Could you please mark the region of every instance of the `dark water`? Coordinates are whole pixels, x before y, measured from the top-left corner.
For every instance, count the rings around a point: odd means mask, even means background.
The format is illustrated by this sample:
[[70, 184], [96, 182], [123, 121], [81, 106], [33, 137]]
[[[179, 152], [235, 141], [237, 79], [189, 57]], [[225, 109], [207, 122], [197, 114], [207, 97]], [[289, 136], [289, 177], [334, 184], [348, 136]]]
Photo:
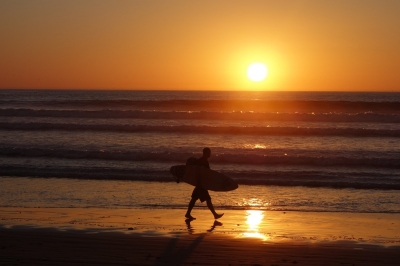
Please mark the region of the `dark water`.
[[271, 186], [292, 189], [302, 187], [326, 189], [348, 189], [362, 192], [400, 190], [400, 93], [281, 92], [224, 92], [160, 91], [74, 91], [0, 90], [0, 176], [7, 177], [65, 178], [61, 180], [114, 180], [172, 182], [171, 176], [168, 170], [171, 165], [184, 163], [188, 157], [201, 155], [202, 148], [206, 146], [212, 148], [211, 167], [236, 179], [240, 185], [254, 185], [264, 189]]

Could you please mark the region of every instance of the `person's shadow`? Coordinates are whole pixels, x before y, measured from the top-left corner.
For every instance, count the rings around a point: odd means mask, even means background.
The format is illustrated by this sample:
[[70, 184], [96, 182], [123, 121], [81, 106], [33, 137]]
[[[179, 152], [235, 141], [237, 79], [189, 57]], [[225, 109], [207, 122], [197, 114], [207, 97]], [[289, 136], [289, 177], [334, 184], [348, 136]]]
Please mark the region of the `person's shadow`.
[[222, 223], [216, 220], [215, 220], [213, 224], [209, 230], [206, 231], [208, 232], [212, 232], [216, 227], [224, 225]]
[[[157, 257], [154, 265], [163, 265], [168, 264], [175, 265], [179, 265], [185, 262], [190, 255], [196, 248], [201, 242], [203, 238], [208, 234], [203, 233], [198, 236], [189, 246], [185, 247], [181, 247], [177, 249], [177, 246], [179, 238], [172, 238], [166, 247], [163, 254]], [[186, 219], [185, 221], [189, 234], [193, 234], [194, 230], [191, 224], [192, 219]], [[215, 220], [211, 228], [206, 231], [211, 233], [216, 227], [224, 225], [220, 221]]]
[[192, 219], [186, 219], [185, 221], [189, 234], [193, 234], [194, 232], [194, 230], [191, 224]]
[[[193, 226], [191, 225], [192, 219], [186, 219], [185, 221], [189, 234], [193, 234], [194, 232]], [[213, 224], [210, 228], [210, 229], [207, 230], [207, 232], [212, 232], [216, 227], [221, 226], [224, 224], [218, 221], [216, 219]]]

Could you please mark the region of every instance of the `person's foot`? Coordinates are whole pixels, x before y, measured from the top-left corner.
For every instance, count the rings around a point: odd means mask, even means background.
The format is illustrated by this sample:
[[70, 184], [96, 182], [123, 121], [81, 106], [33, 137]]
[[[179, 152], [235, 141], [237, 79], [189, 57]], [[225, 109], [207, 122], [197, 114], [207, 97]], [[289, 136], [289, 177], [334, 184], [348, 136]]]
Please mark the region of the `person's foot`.
[[225, 213], [221, 214], [216, 214], [215, 213], [214, 218], [217, 219], [221, 218], [224, 214]]
[[186, 214], [185, 217], [190, 220], [195, 220], [196, 218], [191, 216], [190, 214]]

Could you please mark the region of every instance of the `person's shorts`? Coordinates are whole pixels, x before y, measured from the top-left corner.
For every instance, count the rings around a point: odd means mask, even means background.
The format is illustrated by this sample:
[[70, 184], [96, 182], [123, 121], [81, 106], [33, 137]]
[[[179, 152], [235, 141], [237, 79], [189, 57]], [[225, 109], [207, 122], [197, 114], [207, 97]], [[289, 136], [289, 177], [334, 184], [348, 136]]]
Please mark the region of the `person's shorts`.
[[196, 199], [200, 199], [201, 202], [203, 202], [207, 200], [211, 200], [211, 198], [207, 190], [201, 187], [195, 187], [195, 188], [192, 193], [192, 198], [198, 200]]

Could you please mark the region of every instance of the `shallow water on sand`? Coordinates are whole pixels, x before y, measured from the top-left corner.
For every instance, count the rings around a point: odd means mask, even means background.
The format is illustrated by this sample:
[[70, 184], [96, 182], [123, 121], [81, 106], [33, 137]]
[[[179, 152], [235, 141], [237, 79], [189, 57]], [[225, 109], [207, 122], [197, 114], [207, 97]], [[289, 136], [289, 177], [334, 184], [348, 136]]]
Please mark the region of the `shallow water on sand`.
[[[88, 208], [124, 208], [165, 209], [186, 209], [190, 198], [193, 187], [185, 183], [161, 182], [94, 180], [85, 180], [54, 178], [26, 178], [4, 177], [0, 179], [0, 207], [33, 207], [50, 208], [57, 207]], [[269, 186], [261, 186], [241, 185], [237, 190], [229, 192], [210, 192], [215, 208], [223, 210], [260, 210], [283, 211], [321, 212], [387, 213], [400, 213], [400, 194], [395, 190], [368, 190], [317, 188]], [[195, 208], [205, 209], [207, 204], [198, 202]]]

